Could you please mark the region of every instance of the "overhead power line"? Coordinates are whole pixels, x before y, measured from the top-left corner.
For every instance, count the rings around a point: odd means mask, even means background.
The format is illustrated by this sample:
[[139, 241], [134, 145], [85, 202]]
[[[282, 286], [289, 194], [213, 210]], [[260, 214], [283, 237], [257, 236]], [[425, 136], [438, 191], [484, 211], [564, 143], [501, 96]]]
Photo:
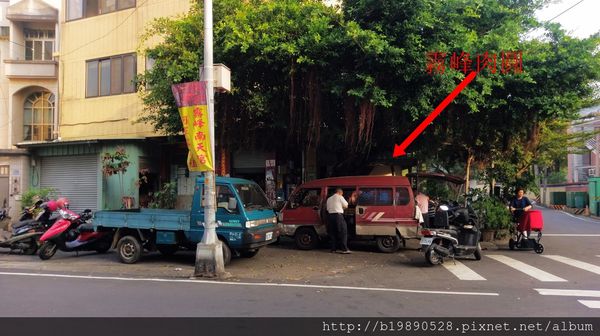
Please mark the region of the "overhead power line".
[[580, 0], [580, 1], [568, 8], [562, 12], [555, 16], [546, 22], [550, 22], [559, 17], [576, 6], [580, 4], [586, 0]]

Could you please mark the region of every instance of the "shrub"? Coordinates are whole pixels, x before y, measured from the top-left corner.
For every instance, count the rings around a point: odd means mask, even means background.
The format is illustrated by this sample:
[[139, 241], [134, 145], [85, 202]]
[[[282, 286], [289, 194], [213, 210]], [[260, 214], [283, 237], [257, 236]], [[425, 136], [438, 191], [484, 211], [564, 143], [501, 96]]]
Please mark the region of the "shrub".
[[149, 203], [148, 207], [151, 208], [170, 209], [174, 209], [176, 204], [177, 196], [177, 186], [176, 182], [164, 183], [160, 191], [154, 192], [153, 196], [153, 200]]
[[51, 188], [31, 188], [22, 194], [21, 203], [22, 207], [30, 207], [34, 204], [39, 200], [47, 200], [56, 196], [55, 193], [55, 189]]
[[483, 194], [479, 194], [477, 199], [473, 204], [473, 208], [478, 216], [483, 229], [501, 230], [510, 228], [511, 224], [511, 216], [505, 204], [497, 198]]

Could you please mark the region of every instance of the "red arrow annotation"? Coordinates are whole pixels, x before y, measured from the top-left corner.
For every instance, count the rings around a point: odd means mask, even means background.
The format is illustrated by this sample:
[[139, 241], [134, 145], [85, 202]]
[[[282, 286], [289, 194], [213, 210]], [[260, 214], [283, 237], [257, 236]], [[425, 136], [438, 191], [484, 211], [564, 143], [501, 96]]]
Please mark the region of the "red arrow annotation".
[[466, 86], [476, 77], [477, 73], [473, 71], [440, 103], [420, 125], [399, 145], [395, 144], [393, 155], [394, 158], [400, 156], [406, 155], [405, 149], [424, 131], [424, 129], [428, 126], [455, 98]]

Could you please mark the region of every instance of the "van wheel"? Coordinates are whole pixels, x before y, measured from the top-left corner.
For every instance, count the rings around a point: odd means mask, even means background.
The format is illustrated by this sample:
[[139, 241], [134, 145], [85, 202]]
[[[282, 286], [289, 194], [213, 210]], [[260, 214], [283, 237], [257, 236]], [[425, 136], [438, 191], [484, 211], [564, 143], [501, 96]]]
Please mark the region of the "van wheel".
[[142, 245], [136, 237], [130, 235], [126, 235], [120, 239], [117, 245], [117, 249], [119, 257], [121, 262], [127, 264], [132, 264], [138, 262], [142, 254]]
[[396, 235], [397, 236], [378, 236], [376, 239], [378, 250], [384, 253], [391, 253], [395, 252], [400, 248], [401, 242], [400, 238]]
[[314, 249], [318, 246], [319, 242], [319, 238], [316, 232], [313, 228], [307, 227], [301, 227], [296, 230], [295, 236], [295, 243], [298, 249], [305, 250], [309, 250]]

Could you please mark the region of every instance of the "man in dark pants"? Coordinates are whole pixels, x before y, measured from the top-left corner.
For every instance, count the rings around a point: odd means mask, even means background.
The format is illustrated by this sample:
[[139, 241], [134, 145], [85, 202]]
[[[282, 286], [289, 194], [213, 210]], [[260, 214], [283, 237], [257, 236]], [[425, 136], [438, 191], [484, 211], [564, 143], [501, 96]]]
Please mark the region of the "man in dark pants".
[[336, 252], [338, 239], [342, 249], [340, 253], [347, 254], [351, 253], [347, 246], [347, 225], [343, 215], [344, 209], [348, 207], [348, 203], [343, 196], [343, 191], [341, 188], [337, 188], [335, 194], [328, 198], [326, 204], [328, 215], [328, 234], [332, 242], [331, 249], [331, 253]]

